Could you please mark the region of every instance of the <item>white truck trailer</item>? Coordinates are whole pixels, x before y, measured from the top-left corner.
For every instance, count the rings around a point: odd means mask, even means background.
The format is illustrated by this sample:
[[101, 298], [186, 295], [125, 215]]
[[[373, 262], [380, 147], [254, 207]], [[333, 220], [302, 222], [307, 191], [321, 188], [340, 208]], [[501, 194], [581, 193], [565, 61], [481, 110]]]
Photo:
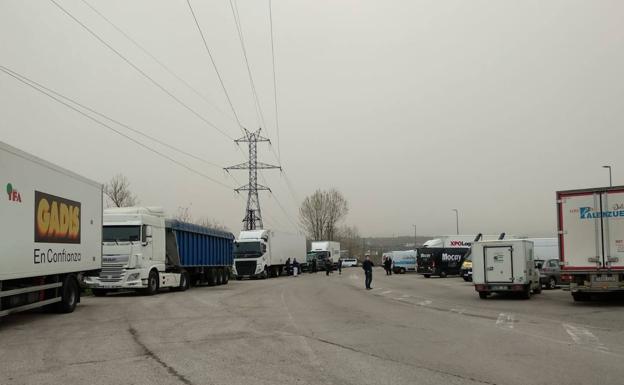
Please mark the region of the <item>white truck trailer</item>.
[[443, 235], [425, 242], [422, 247], [439, 248], [470, 248], [473, 243], [478, 240], [486, 241], [499, 239], [501, 237], [508, 238], [512, 238], [514, 237], [503, 234], [491, 235], [473, 234], [467, 235]]
[[570, 283], [570, 291], [575, 301], [589, 300], [592, 294], [624, 291], [624, 186], [614, 187], [596, 188], [562, 191], [557, 192], [558, 231], [559, 243], [559, 256], [561, 267], [562, 281]]
[[492, 293], [516, 293], [521, 294], [523, 298], [529, 299], [532, 293], [541, 293], [541, 288], [539, 272], [534, 263], [533, 242], [519, 239], [508, 239], [510, 240], [484, 241], [475, 242], [471, 247], [472, 265], [472, 275], [475, 288], [481, 299], [485, 299]]
[[261, 229], [257, 230], [241, 231], [240, 235], [234, 243], [234, 259], [233, 272], [237, 279], [257, 277], [262, 278], [276, 277], [282, 274], [287, 260], [290, 259], [291, 264], [296, 259], [298, 263], [304, 263], [306, 256], [306, 241], [304, 236], [297, 234], [292, 234], [274, 230]]
[[158, 207], [127, 207], [125, 208], [112, 208], [104, 210], [102, 271], [98, 276], [87, 276], [84, 280], [96, 296], [102, 296], [112, 291], [125, 290], [135, 290], [150, 295], [156, 294], [161, 288], [169, 288], [173, 290], [187, 290], [192, 283], [206, 283], [210, 286], [228, 283], [232, 257], [234, 236], [230, 233], [176, 220], [166, 218], [163, 209]]
[[44, 306], [51, 305], [61, 312], [72, 312], [80, 299], [79, 283], [81, 274], [97, 273], [101, 267], [102, 186], [97, 183], [5, 144], [0, 141], [0, 180], [6, 192], [0, 203], [0, 316]]

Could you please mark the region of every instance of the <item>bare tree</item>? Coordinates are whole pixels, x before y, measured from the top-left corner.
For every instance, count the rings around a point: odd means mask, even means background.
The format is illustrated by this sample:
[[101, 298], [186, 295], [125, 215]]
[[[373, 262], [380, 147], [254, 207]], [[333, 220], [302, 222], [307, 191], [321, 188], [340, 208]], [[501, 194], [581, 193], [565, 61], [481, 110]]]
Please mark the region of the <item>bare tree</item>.
[[127, 178], [121, 174], [117, 174], [107, 183], [103, 187], [103, 192], [108, 198], [110, 202], [109, 206], [122, 207], [126, 207], [135, 206], [138, 202], [137, 196], [130, 191], [130, 184]]
[[343, 219], [348, 213], [348, 203], [342, 194], [334, 189], [326, 191], [318, 190], [310, 196], [306, 197], [300, 208], [299, 212], [300, 220], [309, 238], [316, 240], [334, 240], [335, 236], [337, 223]]
[[229, 229], [218, 221], [207, 217], [202, 217], [194, 221], [190, 211], [188, 207], [179, 207], [175, 216], [178, 221], [189, 223], [194, 223], [201, 226], [207, 227], [218, 230], [225, 231], [229, 232]]
[[192, 222], [192, 216], [190, 212], [188, 207], [183, 207], [179, 206], [177, 212], [175, 216], [175, 219], [179, 220], [179, 221], [188, 223]]

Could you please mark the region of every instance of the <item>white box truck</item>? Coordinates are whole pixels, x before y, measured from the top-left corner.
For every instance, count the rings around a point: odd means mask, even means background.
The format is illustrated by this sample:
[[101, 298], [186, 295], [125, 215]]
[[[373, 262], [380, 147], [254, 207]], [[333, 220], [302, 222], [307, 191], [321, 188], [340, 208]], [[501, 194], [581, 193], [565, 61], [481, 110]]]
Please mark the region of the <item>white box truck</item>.
[[340, 243], [333, 241], [313, 241], [311, 244], [311, 248], [306, 257], [306, 262], [309, 267], [313, 260], [316, 260], [316, 265], [319, 270], [325, 269], [325, 263], [329, 259], [333, 267], [337, 267], [337, 264], [341, 257]]
[[110, 292], [121, 290], [135, 290], [150, 295], [158, 293], [161, 288], [184, 291], [193, 283], [206, 283], [210, 286], [228, 283], [232, 257], [234, 237], [231, 233], [173, 219], [167, 219], [163, 209], [158, 207], [123, 207], [104, 210], [102, 270], [98, 277], [92, 275], [85, 277], [85, 282], [92, 290], [94, 295], [102, 296]]
[[101, 267], [102, 201], [102, 185], [0, 142], [0, 182], [6, 191], [0, 202], [0, 316], [52, 304], [59, 312], [72, 312], [80, 299], [79, 283], [81, 274], [97, 273]]
[[472, 275], [475, 288], [481, 299], [485, 299], [492, 293], [520, 293], [524, 299], [529, 299], [532, 293], [541, 293], [541, 288], [539, 272], [534, 263], [533, 242], [519, 239], [510, 239], [497, 241], [480, 241], [473, 244], [471, 249], [472, 261]]
[[288, 259], [292, 263], [296, 259], [298, 263], [304, 262], [306, 255], [306, 242], [305, 237], [301, 235], [266, 229], [242, 231], [234, 243], [234, 257], [233, 272], [237, 280], [256, 277], [263, 278], [276, 277], [284, 274], [284, 267]]
[[558, 232], [559, 242], [559, 256], [561, 267], [562, 281], [570, 283], [570, 291], [575, 301], [589, 300], [592, 294], [620, 291], [624, 291], [624, 186], [561, 191], [557, 192]]

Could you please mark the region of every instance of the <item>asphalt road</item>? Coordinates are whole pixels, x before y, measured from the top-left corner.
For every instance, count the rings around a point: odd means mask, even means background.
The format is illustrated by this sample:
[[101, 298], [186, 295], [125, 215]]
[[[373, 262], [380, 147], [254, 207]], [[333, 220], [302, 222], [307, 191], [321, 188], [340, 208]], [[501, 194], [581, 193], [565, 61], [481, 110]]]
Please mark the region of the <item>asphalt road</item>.
[[0, 384], [7, 384], [427, 384], [624, 384], [624, 301], [574, 303], [569, 293], [561, 290], [545, 291], [529, 300], [497, 297], [481, 301], [470, 284], [457, 278], [429, 279], [410, 274], [386, 277], [380, 269], [375, 271], [372, 291], [363, 290], [363, 275], [360, 268], [348, 268], [327, 278], [323, 273], [266, 280], [232, 281], [227, 286], [194, 288], [186, 292], [165, 292], [151, 298], [127, 293], [102, 298], [86, 297], [73, 314], [63, 315], [32, 313], [11, 316], [0, 320]]

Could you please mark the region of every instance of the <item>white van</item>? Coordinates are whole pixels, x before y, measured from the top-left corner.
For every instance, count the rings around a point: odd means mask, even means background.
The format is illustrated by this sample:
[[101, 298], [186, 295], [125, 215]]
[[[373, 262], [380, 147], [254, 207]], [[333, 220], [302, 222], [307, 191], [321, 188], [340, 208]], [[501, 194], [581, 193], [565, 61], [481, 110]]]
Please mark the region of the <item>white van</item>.
[[539, 276], [539, 272], [534, 263], [534, 247], [533, 242], [525, 240], [509, 240], [475, 242], [472, 247], [472, 275], [475, 288], [481, 299], [485, 299], [492, 293], [500, 293], [513, 292], [521, 294], [523, 298], [529, 299], [532, 293], [541, 293], [541, 288]]

